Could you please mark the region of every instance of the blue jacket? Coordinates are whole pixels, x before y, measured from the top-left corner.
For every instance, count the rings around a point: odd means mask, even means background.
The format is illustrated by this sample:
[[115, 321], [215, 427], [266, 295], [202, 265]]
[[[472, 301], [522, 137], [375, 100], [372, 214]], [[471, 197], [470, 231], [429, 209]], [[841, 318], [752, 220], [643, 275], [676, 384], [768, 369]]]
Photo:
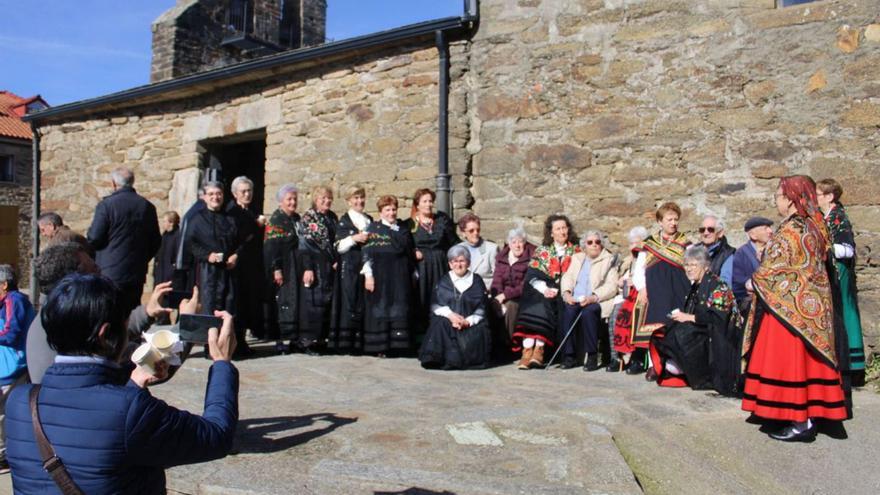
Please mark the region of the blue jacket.
[[8, 385], [17, 379], [26, 369], [25, 343], [28, 329], [35, 316], [35, 311], [27, 296], [17, 291], [10, 291], [0, 301], [0, 385]]
[[101, 273], [120, 286], [144, 285], [148, 264], [157, 252], [161, 242], [161, 235], [159, 231], [156, 209], [151, 202], [137, 194], [134, 188], [126, 186], [118, 189], [97, 204], [93, 220], [87, 234], [88, 241], [96, 251], [96, 263], [101, 269]]
[[[127, 380], [126, 374], [115, 364], [93, 358], [66, 358], [84, 361], [73, 363], [57, 362], [48, 369], [43, 379], [38, 401], [41, 422], [47, 437], [74, 480], [86, 494], [165, 494], [165, 467], [208, 461], [224, 457], [231, 448], [238, 416], [238, 372], [230, 362], [215, 362], [210, 369], [203, 417], [173, 408]], [[21, 385], [12, 390], [6, 406], [7, 457], [12, 470], [13, 491], [17, 494], [60, 493], [43, 468], [34, 436], [28, 399], [32, 385]]]
[[742, 302], [747, 296], [746, 283], [757, 269], [760, 265], [754, 245], [751, 242], [747, 242], [738, 248], [733, 256], [732, 271], [732, 290], [738, 302]]

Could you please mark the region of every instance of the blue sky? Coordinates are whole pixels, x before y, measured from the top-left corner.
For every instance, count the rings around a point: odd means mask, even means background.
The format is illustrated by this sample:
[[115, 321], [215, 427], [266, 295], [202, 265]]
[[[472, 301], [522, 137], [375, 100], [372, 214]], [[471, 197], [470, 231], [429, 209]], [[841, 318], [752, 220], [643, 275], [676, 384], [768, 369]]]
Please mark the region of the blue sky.
[[[149, 83], [151, 24], [160, 14], [175, 4], [175, 0], [0, 0], [0, 9], [4, 18], [0, 29], [0, 89], [10, 90], [22, 96], [41, 94], [52, 106], [102, 95]], [[328, 38], [339, 40], [421, 21], [462, 14], [463, 0], [328, 0]]]

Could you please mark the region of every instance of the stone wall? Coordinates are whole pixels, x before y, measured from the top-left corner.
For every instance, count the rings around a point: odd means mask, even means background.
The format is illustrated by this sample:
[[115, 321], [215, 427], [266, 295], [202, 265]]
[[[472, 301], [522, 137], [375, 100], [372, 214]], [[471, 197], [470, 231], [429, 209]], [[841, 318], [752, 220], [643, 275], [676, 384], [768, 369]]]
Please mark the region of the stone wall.
[[[535, 240], [540, 239], [541, 221], [552, 212], [570, 214], [578, 231], [596, 227], [608, 232], [616, 250], [633, 225], [653, 226], [653, 210], [665, 200], [677, 200], [684, 208], [682, 228], [693, 235], [702, 214], [713, 213], [726, 219], [732, 245], [746, 240], [740, 225], [752, 214], [777, 218], [771, 201], [779, 177], [794, 172], [839, 179], [857, 232], [859, 281], [865, 330], [873, 344], [880, 334], [879, 189], [871, 179], [880, 155], [880, 87], [875, 72], [880, 63], [879, 2], [827, 1], [776, 10], [773, 0], [483, 0], [479, 30], [470, 41], [453, 43], [450, 105], [450, 166], [453, 177], [455, 215], [471, 210], [483, 217], [486, 237], [501, 241], [514, 222], [522, 222]], [[43, 128], [43, 208], [62, 211], [75, 229], [85, 230], [98, 197], [109, 192], [109, 170], [124, 163], [137, 171], [136, 187], [162, 209], [183, 210], [195, 197], [201, 141], [258, 130], [266, 131], [266, 210], [273, 208], [271, 192], [284, 182], [294, 182], [305, 190], [324, 182], [336, 188], [363, 182], [371, 199], [386, 193], [408, 197], [418, 187], [433, 186], [437, 160], [437, 52], [430, 47], [417, 45], [341, 61], [176, 102], [154, 104]], [[69, 163], [82, 164], [71, 174]]]
[[18, 233], [18, 247], [19, 259], [16, 265], [20, 279], [20, 287], [27, 290], [30, 262], [29, 255], [31, 251], [32, 241], [32, 205], [33, 191], [31, 186], [32, 182], [32, 148], [29, 142], [25, 142], [18, 140], [8, 140], [0, 138], [0, 155], [10, 155], [14, 157], [15, 169], [15, 183], [0, 183], [0, 205], [19, 207]]
[[694, 233], [702, 214], [713, 212], [726, 219], [732, 244], [738, 245], [746, 240], [741, 227], [747, 217], [758, 214], [777, 219], [771, 200], [780, 175], [803, 172], [817, 178], [836, 177], [846, 190], [843, 198], [857, 231], [859, 284], [865, 330], [873, 344], [880, 333], [880, 189], [874, 179], [880, 162], [880, 85], [876, 74], [880, 63], [880, 1], [826, 1], [782, 9], [774, 8], [774, 0], [708, 0], [699, 2], [666, 0], [482, 0], [481, 27], [472, 42], [467, 80], [472, 173], [469, 178], [474, 212], [485, 218], [489, 234], [499, 239], [517, 216], [537, 238], [543, 216], [558, 211], [571, 215], [577, 229], [601, 228], [620, 246], [632, 225], [653, 226], [653, 209], [665, 200], [676, 200], [684, 207], [683, 229]]
[[[356, 182], [364, 185], [371, 199], [381, 194], [410, 195], [418, 188], [433, 185], [437, 158], [437, 49], [417, 46], [397, 48], [369, 56], [329, 64], [268, 81], [260, 85], [249, 84], [205, 96], [43, 127], [42, 187], [43, 209], [64, 212], [65, 222], [75, 230], [86, 231], [99, 198], [111, 192], [109, 172], [120, 165], [132, 168], [136, 175], [135, 188], [157, 205], [158, 210], [172, 209], [182, 212], [194, 201], [199, 173], [200, 141], [265, 129], [266, 139], [266, 211], [276, 208], [273, 192], [282, 184], [291, 181], [305, 190], [324, 182], [338, 189]], [[465, 179], [467, 156], [463, 148], [467, 137], [464, 88], [456, 80], [451, 98], [458, 114], [449, 121], [454, 148], [451, 152], [457, 205], [467, 206]], [[460, 42], [452, 50], [459, 60], [466, 46]], [[334, 206], [340, 213], [347, 207], [340, 198]], [[454, 70], [462, 74], [467, 64], [456, 62]], [[68, 167], [73, 162], [81, 164], [73, 174]], [[301, 210], [308, 206], [306, 198], [301, 198]]]

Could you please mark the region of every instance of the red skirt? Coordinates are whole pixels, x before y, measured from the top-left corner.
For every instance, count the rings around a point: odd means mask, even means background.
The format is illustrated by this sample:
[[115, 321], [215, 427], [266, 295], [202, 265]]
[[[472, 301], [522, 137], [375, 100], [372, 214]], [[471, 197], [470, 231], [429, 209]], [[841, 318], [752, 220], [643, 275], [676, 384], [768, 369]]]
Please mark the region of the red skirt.
[[665, 371], [666, 358], [662, 356], [656, 347], [655, 342], [664, 338], [666, 331], [665, 327], [653, 333], [649, 347], [653, 368], [657, 375], [657, 385], [665, 387], [675, 387], [673, 388], [687, 387], [688, 383], [685, 376], [681, 375], [673, 375]]
[[630, 290], [618, 311], [616, 320], [613, 322], [614, 326], [613, 337], [613, 350], [618, 353], [627, 354], [632, 353], [636, 348], [632, 342], [632, 317], [638, 292], [634, 288], [630, 288]]
[[846, 420], [847, 414], [840, 374], [808, 349], [802, 338], [794, 334], [769, 313], [764, 313], [747, 367], [742, 406], [743, 410], [749, 411], [762, 418], [802, 422], [810, 418], [824, 418], [834, 420]]

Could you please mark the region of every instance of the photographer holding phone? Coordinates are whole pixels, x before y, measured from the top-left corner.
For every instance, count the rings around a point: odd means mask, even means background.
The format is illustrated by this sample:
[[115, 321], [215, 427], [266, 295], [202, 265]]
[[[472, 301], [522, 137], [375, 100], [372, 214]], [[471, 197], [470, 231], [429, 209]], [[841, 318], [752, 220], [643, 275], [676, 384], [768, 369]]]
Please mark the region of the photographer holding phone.
[[[50, 293], [41, 315], [49, 344], [59, 352], [55, 362], [47, 371], [39, 389], [31, 392], [35, 385], [24, 385], [14, 390], [7, 404], [8, 459], [12, 468], [13, 488], [16, 493], [42, 493], [58, 491], [59, 487], [43, 468], [44, 457], [36, 439], [35, 426], [42, 429], [56, 456], [54, 462], [64, 465], [54, 473], [65, 472], [82, 493], [165, 493], [165, 468], [217, 459], [225, 456], [231, 448], [238, 416], [238, 372], [230, 361], [236, 345], [231, 316], [225, 312], [214, 313], [223, 319], [222, 329], [209, 331], [210, 354], [214, 362], [209, 371], [203, 416], [179, 410], [152, 396], [144, 386], [162, 378], [135, 373], [131, 379], [118, 362], [128, 339], [123, 308], [118, 302], [120, 294], [109, 280], [98, 275], [71, 274], [62, 280]], [[29, 405], [31, 394], [35, 399], [35, 414]], [[87, 434], [89, 442], [81, 441]]]

